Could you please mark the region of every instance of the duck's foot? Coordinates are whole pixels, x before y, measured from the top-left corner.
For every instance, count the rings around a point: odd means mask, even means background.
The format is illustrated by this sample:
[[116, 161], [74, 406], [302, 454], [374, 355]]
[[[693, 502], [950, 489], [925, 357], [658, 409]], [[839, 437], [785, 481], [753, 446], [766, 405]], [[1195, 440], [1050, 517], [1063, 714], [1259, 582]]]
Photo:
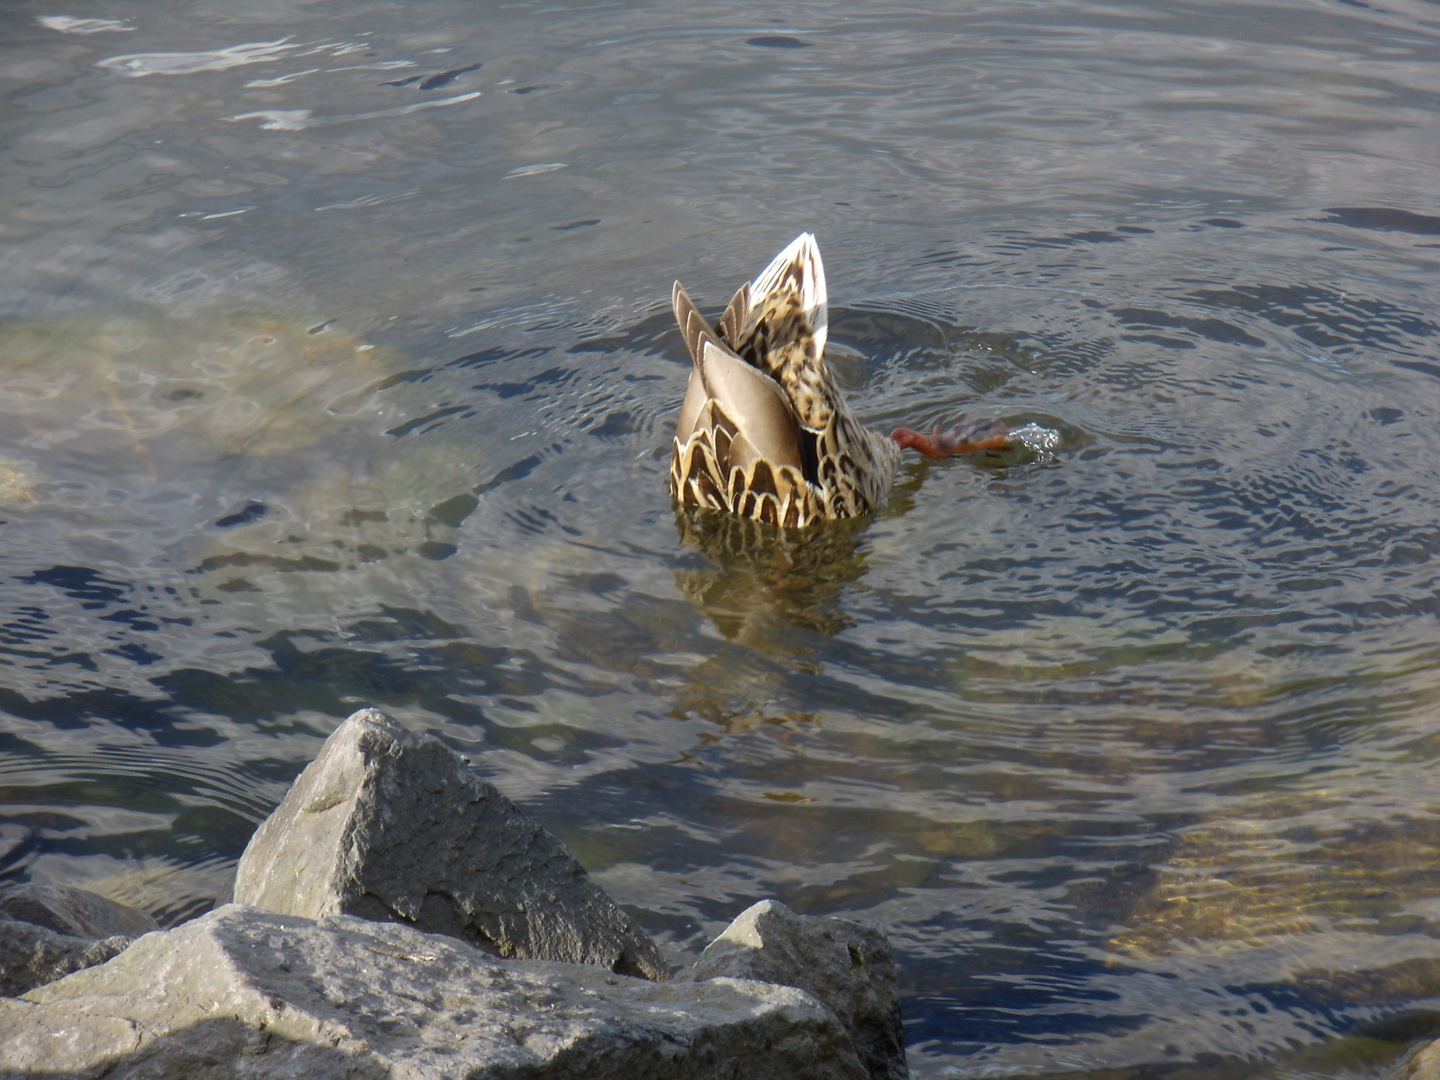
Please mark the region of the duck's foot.
[[906, 428], [898, 428], [890, 437], [903, 448], [914, 449], [928, 457], [935, 459], [1009, 446], [1013, 440], [1011, 431], [1002, 422], [992, 420], [966, 425], [958, 425], [947, 432], [938, 427], [932, 434], [919, 433]]

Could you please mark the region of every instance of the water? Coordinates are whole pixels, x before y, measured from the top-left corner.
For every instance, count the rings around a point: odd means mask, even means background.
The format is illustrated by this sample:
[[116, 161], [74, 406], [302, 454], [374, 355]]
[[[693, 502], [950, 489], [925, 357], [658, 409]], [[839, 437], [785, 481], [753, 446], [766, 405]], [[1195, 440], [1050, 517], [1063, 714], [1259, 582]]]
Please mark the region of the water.
[[[1434, 793], [1440, 675], [1440, 321], [1440, 8], [1428, 2], [861, 4], [244, 3], [8, 5], [0, 9], [0, 876], [80, 883], [178, 922], [224, 900], [243, 844], [342, 715], [370, 703], [447, 740], [552, 828], [681, 963], [755, 898], [878, 922], [896, 944], [916, 1075], [1369, 1076], [1414, 1039], [1440, 1034], [1440, 801]], [[885, 429], [998, 418], [1059, 433], [1055, 449], [905, 467], [894, 496], [876, 518], [785, 537], [673, 513], [664, 490], [670, 432], [688, 370], [667, 302], [675, 276], [712, 312], [802, 228], [816, 232], [829, 269], [834, 360], [863, 418]]]

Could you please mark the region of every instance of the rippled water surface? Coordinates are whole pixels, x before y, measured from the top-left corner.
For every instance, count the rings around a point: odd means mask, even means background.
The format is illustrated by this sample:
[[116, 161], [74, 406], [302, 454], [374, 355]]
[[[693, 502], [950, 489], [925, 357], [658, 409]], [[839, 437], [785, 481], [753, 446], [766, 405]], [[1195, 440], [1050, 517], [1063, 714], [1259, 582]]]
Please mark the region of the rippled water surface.
[[[561, 836], [679, 963], [758, 897], [880, 923], [897, 946], [912, 1064], [919, 1077], [1091, 1073], [1349, 1077], [1379, 1070], [1410, 1040], [1440, 1033], [1440, 315], [1440, 7], [1432, 2], [650, 3], [16, 2], [0, 11], [0, 878], [80, 883], [176, 922], [224, 901], [243, 844], [342, 716], [368, 703], [442, 736]], [[667, 306], [675, 276], [712, 312], [802, 228], [816, 232], [829, 269], [834, 361], [863, 418], [883, 428], [998, 419], [1059, 431], [1056, 451], [906, 465], [891, 501], [874, 519], [782, 535], [674, 513], [664, 489], [669, 443], [689, 367]]]

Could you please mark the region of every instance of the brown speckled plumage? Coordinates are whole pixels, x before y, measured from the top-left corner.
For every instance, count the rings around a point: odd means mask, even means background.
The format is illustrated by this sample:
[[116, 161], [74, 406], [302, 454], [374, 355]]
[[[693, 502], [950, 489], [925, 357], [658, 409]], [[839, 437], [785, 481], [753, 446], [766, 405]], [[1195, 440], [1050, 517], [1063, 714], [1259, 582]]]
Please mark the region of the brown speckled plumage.
[[827, 328], [826, 292], [823, 267], [813, 235], [803, 232], [755, 280], [739, 289], [714, 328], [702, 317], [677, 280], [672, 295], [674, 311], [694, 365], [676, 431], [670, 474], [670, 492], [679, 502], [723, 511], [771, 524], [797, 528], [821, 520], [853, 517], [875, 510], [888, 494], [900, 458], [900, 447], [891, 439], [863, 427], [853, 416], [824, 356]]

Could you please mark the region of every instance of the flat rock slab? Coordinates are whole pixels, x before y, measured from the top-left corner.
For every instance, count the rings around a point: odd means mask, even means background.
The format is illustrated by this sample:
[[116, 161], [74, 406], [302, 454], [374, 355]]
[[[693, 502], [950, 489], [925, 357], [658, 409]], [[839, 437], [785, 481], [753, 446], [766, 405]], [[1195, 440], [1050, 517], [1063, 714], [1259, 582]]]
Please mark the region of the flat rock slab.
[[908, 1077], [899, 994], [890, 945], [883, 931], [838, 917], [800, 916], [778, 901], [764, 900], [743, 911], [705, 950], [684, 979], [700, 981], [724, 977], [778, 983], [802, 989], [831, 1009], [852, 1037], [856, 1054], [872, 1080], [903, 1080]]
[[53, 1075], [78, 1080], [218, 1080], [241, 1076], [254, 1080], [391, 1077], [395, 1080], [641, 1080], [719, 1078], [758, 1080], [862, 1080], [866, 1075], [834, 1014], [810, 996], [792, 987], [725, 978], [658, 983], [614, 974], [594, 966], [498, 959], [453, 937], [339, 915], [319, 922], [229, 904], [176, 929], [147, 935], [114, 959], [0, 1004], [0, 1076]]
[[249, 843], [238, 867], [234, 899], [273, 912], [315, 918], [345, 914], [376, 920], [401, 921], [425, 930], [456, 936], [499, 956], [594, 964], [620, 973], [654, 979], [669, 978], [669, 967], [655, 943], [595, 884], [561, 841], [524, 815], [495, 787], [474, 774], [463, 759], [433, 736], [414, 734], [373, 708], [357, 712], [338, 727]]

